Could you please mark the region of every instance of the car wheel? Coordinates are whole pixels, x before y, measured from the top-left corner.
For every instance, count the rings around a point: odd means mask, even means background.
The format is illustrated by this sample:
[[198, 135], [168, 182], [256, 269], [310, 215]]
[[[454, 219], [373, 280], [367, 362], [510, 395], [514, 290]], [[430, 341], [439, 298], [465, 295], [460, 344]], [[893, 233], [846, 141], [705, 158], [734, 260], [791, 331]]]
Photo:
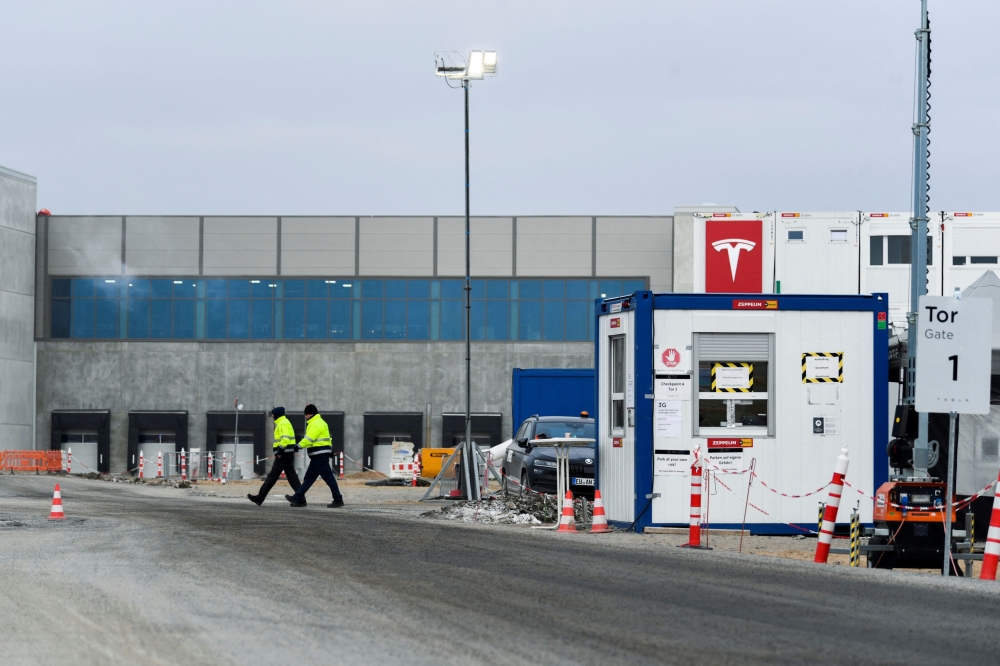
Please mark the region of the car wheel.
[[509, 495], [508, 478], [505, 473], [502, 478], [502, 491], [505, 496]]
[[530, 483], [528, 477], [526, 470], [525, 472], [522, 472], [520, 488], [521, 488], [521, 495], [528, 495], [531, 491]]

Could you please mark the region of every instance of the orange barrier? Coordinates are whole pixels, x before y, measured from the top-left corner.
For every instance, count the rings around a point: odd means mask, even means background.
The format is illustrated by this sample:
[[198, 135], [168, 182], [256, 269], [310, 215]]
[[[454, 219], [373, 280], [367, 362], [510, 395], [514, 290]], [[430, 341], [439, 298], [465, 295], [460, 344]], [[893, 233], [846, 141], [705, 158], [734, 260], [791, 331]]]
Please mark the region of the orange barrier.
[[47, 472], [57, 472], [63, 469], [62, 451], [36, 451], [6, 450], [0, 452], [0, 470]]

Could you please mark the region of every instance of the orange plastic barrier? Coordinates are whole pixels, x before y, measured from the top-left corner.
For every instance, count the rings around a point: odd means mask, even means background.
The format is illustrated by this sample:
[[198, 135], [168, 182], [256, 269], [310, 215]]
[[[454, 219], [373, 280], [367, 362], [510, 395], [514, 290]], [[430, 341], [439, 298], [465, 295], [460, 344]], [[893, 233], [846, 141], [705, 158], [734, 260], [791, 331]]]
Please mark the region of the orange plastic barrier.
[[63, 470], [62, 451], [36, 451], [6, 450], [0, 452], [0, 470], [48, 472], [57, 472]]

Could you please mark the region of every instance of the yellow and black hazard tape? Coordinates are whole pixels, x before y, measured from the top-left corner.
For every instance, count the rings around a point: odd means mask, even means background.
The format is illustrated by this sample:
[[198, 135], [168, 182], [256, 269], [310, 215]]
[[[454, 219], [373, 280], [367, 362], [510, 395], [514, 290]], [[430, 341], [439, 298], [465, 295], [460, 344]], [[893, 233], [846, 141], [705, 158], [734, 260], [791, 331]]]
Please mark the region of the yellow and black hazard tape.
[[[843, 383], [843, 362], [844, 352], [809, 352], [802, 354], [802, 361], [801, 370], [803, 383]], [[810, 357], [838, 358], [838, 376], [835, 378], [831, 377], [821, 378], [807, 378], [807, 358]]]
[[[741, 362], [719, 362], [712, 365], [711, 374], [711, 388], [713, 392], [736, 393], [748, 393], [753, 391], [753, 363]], [[717, 387], [717, 381], [716, 373], [718, 368], [748, 368], [748, 383], [747, 388], [721, 388]]]

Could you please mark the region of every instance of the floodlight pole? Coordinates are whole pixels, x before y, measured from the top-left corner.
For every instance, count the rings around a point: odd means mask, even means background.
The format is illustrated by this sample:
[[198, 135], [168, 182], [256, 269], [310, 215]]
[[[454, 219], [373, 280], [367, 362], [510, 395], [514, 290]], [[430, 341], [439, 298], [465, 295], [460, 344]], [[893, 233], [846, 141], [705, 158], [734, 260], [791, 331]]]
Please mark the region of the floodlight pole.
[[464, 97], [465, 147], [465, 331], [466, 353], [466, 400], [465, 447], [462, 458], [466, 495], [469, 500], [480, 500], [477, 459], [473, 448], [471, 416], [471, 279], [470, 256], [470, 195], [469, 118], [469, 96], [470, 80], [465, 77], [462, 81]]
[[[927, 293], [928, 172], [928, 154], [930, 123], [928, 102], [930, 69], [930, 33], [927, 0], [921, 0], [921, 26], [915, 33], [919, 50], [916, 76], [918, 85], [916, 116], [912, 129], [914, 135], [913, 166], [913, 190], [911, 228], [911, 277], [910, 308], [907, 314], [908, 330], [906, 391], [904, 402], [911, 405], [915, 403], [916, 361], [918, 341], [917, 312], [919, 297]], [[918, 435], [913, 447], [913, 467], [918, 476], [928, 476], [929, 449], [928, 444], [928, 414], [918, 414]]]

